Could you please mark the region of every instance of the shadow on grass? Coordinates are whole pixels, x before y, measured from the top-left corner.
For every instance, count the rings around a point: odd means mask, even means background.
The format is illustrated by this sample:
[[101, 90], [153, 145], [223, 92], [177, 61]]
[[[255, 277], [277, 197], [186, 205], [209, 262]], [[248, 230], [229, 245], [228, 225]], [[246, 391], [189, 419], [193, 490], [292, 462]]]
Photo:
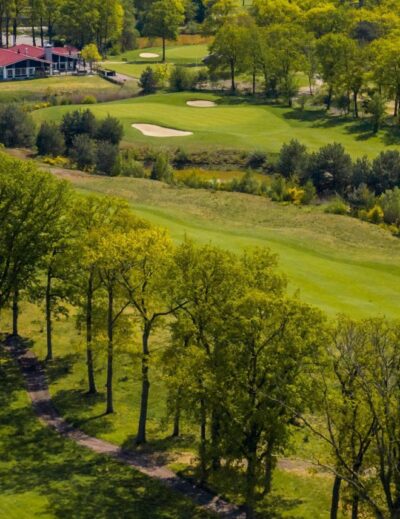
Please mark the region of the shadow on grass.
[[[123, 465], [79, 447], [74, 443], [59, 436], [51, 430], [41, 426], [34, 416], [31, 408], [22, 397], [24, 391], [18, 370], [13, 362], [3, 359], [4, 352], [0, 352], [1, 358], [1, 368], [7, 375], [0, 378], [0, 394], [2, 398], [0, 409], [0, 427], [2, 431], [0, 446], [0, 482], [0, 504], [3, 495], [10, 496], [18, 496], [18, 503], [25, 502], [25, 509], [33, 519], [44, 514], [57, 519], [117, 519], [124, 518], [141, 519], [194, 518], [198, 519], [209, 517], [206, 513], [197, 511], [191, 502], [178, 494], [169, 491], [158, 483]], [[36, 498], [31, 501], [33, 495], [40, 496], [46, 503], [47, 510], [35, 510]]]

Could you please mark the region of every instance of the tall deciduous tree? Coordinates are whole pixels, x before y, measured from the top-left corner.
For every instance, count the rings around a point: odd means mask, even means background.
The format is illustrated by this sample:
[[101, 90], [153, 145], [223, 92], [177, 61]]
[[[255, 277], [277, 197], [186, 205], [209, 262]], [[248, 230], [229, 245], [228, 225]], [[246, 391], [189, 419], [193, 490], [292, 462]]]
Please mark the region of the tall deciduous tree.
[[160, 37], [162, 40], [162, 61], [165, 62], [166, 58], [166, 39], [175, 40], [177, 39], [179, 27], [184, 23], [184, 6], [181, 0], [156, 0], [151, 6], [145, 18], [144, 31], [146, 35]]

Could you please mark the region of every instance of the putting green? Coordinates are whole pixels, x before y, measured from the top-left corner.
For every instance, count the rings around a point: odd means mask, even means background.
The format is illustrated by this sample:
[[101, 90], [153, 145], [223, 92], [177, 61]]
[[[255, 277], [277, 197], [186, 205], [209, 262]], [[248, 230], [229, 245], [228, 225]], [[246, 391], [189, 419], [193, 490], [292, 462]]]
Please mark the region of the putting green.
[[[175, 148], [181, 146], [186, 150], [229, 148], [248, 150], [263, 150], [274, 153], [278, 152], [283, 143], [295, 138], [307, 145], [312, 151], [331, 142], [341, 142], [353, 157], [367, 155], [374, 158], [381, 150], [389, 148], [386, 144], [387, 135], [371, 136], [365, 128], [365, 123], [339, 117], [327, 116], [324, 111], [302, 111], [277, 106], [253, 104], [241, 98], [220, 97], [210, 94], [176, 93], [154, 95], [95, 105], [89, 107], [97, 117], [105, 117], [109, 114], [119, 118], [124, 126], [126, 143], [160, 146], [159, 139], [145, 136], [131, 126], [135, 123], [153, 124], [193, 132], [191, 137], [164, 139], [162, 145], [169, 145]], [[64, 114], [75, 108], [70, 106], [58, 106], [34, 112], [34, 116], [38, 122], [45, 120], [60, 120]], [[194, 98], [201, 100], [215, 101], [218, 105], [211, 110], [195, 110], [186, 103]]]
[[155, 224], [168, 228], [176, 242], [181, 241], [186, 236], [202, 243], [212, 243], [234, 251], [253, 246], [267, 246], [279, 255], [281, 269], [288, 275], [291, 291], [300, 290], [301, 297], [308, 302], [317, 305], [331, 315], [342, 312], [358, 317], [382, 314], [395, 318], [400, 317], [400, 241], [378, 227], [349, 217], [325, 214], [321, 208], [302, 208], [274, 203], [260, 197], [235, 193], [215, 192], [182, 188], [177, 189], [158, 182], [139, 179], [92, 177], [68, 173], [67, 177], [80, 190], [118, 196], [129, 201], [137, 213]]

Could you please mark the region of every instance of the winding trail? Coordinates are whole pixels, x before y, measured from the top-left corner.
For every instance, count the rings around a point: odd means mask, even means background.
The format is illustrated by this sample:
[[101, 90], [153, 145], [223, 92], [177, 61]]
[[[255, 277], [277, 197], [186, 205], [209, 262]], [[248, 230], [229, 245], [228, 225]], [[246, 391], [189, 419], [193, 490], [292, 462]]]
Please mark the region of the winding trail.
[[152, 457], [142, 453], [126, 452], [116, 445], [90, 436], [69, 424], [60, 416], [52, 402], [47, 383], [45, 372], [37, 358], [33, 352], [17, 344], [17, 341], [8, 340], [4, 345], [18, 363], [26, 383], [26, 388], [35, 412], [42, 423], [54, 429], [62, 436], [72, 440], [78, 444], [100, 454], [109, 456], [152, 478], [157, 479], [169, 488], [190, 498], [198, 505], [211, 512], [228, 519], [244, 519], [245, 513], [238, 507], [225, 501], [220, 497], [185, 480]]

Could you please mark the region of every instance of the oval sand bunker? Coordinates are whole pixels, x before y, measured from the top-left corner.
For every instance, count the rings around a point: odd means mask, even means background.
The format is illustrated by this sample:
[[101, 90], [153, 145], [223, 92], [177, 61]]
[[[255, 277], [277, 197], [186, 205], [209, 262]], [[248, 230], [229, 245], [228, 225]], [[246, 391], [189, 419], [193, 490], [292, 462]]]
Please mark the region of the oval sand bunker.
[[141, 52], [139, 56], [142, 58], [158, 58], [160, 54], [154, 53], [143, 52], [142, 54]]
[[216, 105], [216, 103], [212, 101], [202, 100], [191, 100], [193, 101], [189, 101], [186, 103], [188, 106], [195, 107], [204, 108], [215, 107]]
[[170, 128], [162, 127], [157, 125], [147, 124], [133, 124], [132, 127], [140, 131], [143, 135], [153, 137], [180, 137], [193, 135], [193, 133], [191, 132], [178, 130]]

